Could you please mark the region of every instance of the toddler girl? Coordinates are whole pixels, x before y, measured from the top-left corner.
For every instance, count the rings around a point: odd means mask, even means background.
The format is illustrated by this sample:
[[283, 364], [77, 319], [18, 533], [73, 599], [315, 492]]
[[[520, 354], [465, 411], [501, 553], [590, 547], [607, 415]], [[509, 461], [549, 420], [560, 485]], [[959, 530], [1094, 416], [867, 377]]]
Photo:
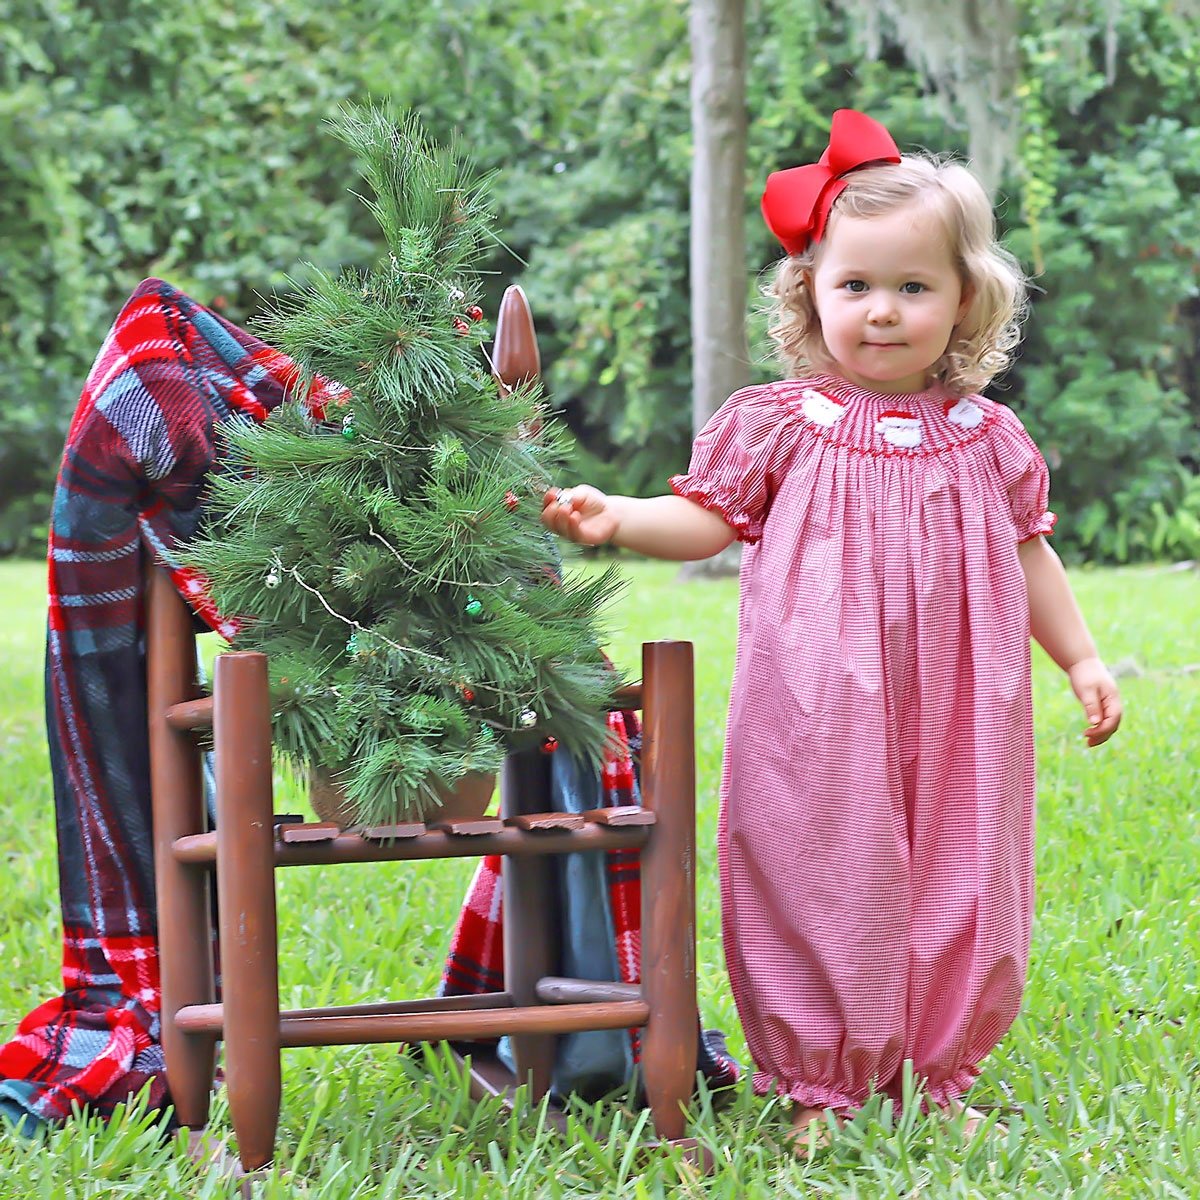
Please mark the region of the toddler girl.
[[547, 493], [542, 520], [573, 542], [613, 543], [665, 559], [700, 559], [743, 539], [738, 644], [725, 747], [719, 837], [724, 943], [733, 990], [757, 1070], [753, 1087], [791, 1098], [798, 1132], [824, 1111], [853, 1112], [873, 1090], [898, 1097], [907, 1060], [933, 1103], [953, 1110], [1018, 1012], [1026, 972], [1033, 904], [1034, 793], [1030, 634], [1065, 672], [1086, 713], [1088, 745], [1105, 742], [1121, 721], [1119, 694], [1090, 637], [1059, 560], [1043, 538], [1052, 530], [1045, 462], [1015, 414], [977, 391], [1008, 363], [1024, 298], [1024, 276], [995, 240], [989, 199], [965, 167], [900, 153], [885, 129], [861, 113], [840, 110], [821, 162], [771, 175], [763, 199], [764, 218], [788, 254], [776, 270], [773, 334], [791, 378], [735, 392], [697, 436], [688, 473], [671, 479], [674, 495], [643, 499], [605, 495], [588, 486]]

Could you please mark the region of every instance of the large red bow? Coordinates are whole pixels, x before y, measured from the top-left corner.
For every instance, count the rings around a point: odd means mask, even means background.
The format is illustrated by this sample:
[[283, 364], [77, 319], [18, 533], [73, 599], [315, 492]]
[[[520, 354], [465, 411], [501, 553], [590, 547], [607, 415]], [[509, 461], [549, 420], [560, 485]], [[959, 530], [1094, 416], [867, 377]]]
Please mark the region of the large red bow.
[[857, 168], [876, 162], [898, 163], [901, 155], [894, 141], [884, 126], [861, 112], [840, 108], [833, 113], [829, 144], [817, 163], [774, 172], [769, 175], [762, 199], [762, 212], [767, 225], [789, 255], [799, 254], [823, 236], [830, 208], [847, 183], [844, 176]]

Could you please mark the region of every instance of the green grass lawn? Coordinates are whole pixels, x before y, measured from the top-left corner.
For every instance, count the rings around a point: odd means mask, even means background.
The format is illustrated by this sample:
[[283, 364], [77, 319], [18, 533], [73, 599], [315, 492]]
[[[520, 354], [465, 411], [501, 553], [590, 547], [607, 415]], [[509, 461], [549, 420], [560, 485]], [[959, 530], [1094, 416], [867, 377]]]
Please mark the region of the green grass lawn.
[[[441, 1063], [421, 1064], [387, 1047], [287, 1051], [277, 1171], [256, 1187], [262, 1196], [364, 1197], [809, 1196], [887, 1197], [1196, 1196], [1200, 1171], [1200, 1074], [1197, 1070], [1200, 900], [1196, 805], [1200, 771], [1199, 638], [1200, 574], [1133, 569], [1075, 573], [1076, 589], [1109, 662], [1137, 664], [1122, 680], [1127, 720], [1113, 744], [1091, 753], [1081, 744], [1082, 716], [1059, 674], [1038, 654], [1035, 669], [1039, 772], [1039, 898], [1031, 977], [1023, 1016], [987, 1065], [973, 1100], [1008, 1109], [1009, 1133], [963, 1146], [944, 1121], [870, 1108], [814, 1164], [795, 1164], [772, 1144], [783, 1129], [784, 1111], [743, 1092], [722, 1112], [700, 1103], [693, 1131], [717, 1150], [717, 1171], [700, 1181], [668, 1153], [637, 1162], [629, 1138], [646, 1134], [643, 1115], [615, 1103], [584, 1109], [570, 1138], [549, 1133], [529, 1113], [512, 1119], [492, 1106], [476, 1109]], [[432, 994], [471, 863], [465, 860], [280, 873], [282, 1000], [287, 1008]], [[0, 809], [3, 813], [4, 902], [0, 905], [0, 1006], [5, 1037], [30, 1007], [58, 990], [59, 923], [53, 807], [42, 720], [44, 570], [39, 564], [0, 564]], [[635, 674], [640, 641], [668, 636], [696, 642], [699, 763], [699, 914], [700, 1002], [705, 1022], [728, 1030], [732, 1051], [746, 1059], [722, 963], [714, 837], [723, 723], [734, 644], [735, 582], [677, 585], [669, 564], [630, 566], [631, 588], [612, 616], [614, 657]], [[236, 1194], [215, 1172], [200, 1173], [136, 1111], [105, 1127], [80, 1119], [39, 1142], [0, 1133], [0, 1197], [222, 1197]], [[214, 1122], [228, 1128], [220, 1098]]]

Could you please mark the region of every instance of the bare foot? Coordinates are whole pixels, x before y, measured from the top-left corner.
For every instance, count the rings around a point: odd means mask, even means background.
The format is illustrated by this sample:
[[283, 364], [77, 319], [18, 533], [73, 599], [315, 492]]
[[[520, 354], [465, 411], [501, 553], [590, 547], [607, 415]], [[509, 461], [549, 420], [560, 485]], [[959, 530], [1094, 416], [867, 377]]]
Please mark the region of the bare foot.
[[[793, 1103], [790, 1121], [791, 1129], [790, 1139], [792, 1151], [797, 1157], [810, 1160], [829, 1146], [832, 1140], [832, 1131], [826, 1117], [825, 1109]], [[840, 1128], [843, 1123], [841, 1118], [835, 1116], [835, 1124]]]
[[[989, 1118], [988, 1115], [975, 1108], [964, 1105], [960, 1100], [952, 1100], [948, 1102], [946, 1112], [953, 1118], [962, 1117], [962, 1136], [964, 1141], [968, 1142], [973, 1141]], [[1007, 1135], [1008, 1131], [1007, 1127], [998, 1121], [992, 1128], [991, 1132], [998, 1136], [1003, 1137]]]

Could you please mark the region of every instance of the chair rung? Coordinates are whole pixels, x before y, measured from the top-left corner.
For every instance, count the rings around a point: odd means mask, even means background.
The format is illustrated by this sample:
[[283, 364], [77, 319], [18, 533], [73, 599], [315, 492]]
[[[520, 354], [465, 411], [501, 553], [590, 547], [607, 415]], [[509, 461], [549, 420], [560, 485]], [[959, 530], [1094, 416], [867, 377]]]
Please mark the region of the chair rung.
[[412, 1014], [439, 1012], [469, 1011], [513, 1008], [514, 1002], [513, 995], [505, 990], [478, 994], [444, 997], [437, 997], [406, 1001], [382, 1002], [280, 1012], [281, 1019], [316, 1018], [331, 1016], [346, 1016]]
[[[646, 1002], [633, 1001], [408, 1013], [359, 1013], [343, 1010], [337, 1015], [326, 1015], [326, 1010], [298, 1011], [279, 1015], [280, 1045], [290, 1047], [454, 1040], [490, 1039], [509, 1034], [562, 1034], [589, 1030], [622, 1029], [645, 1026], [650, 1016]], [[200, 1034], [222, 1034], [224, 1025], [223, 1005], [190, 1005], [179, 1009], [174, 1022], [182, 1032]]]
[[589, 1030], [634, 1028], [645, 1025], [649, 1018], [649, 1006], [640, 1001], [563, 1006], [516, 1007], [499, 1010], [410, 1015], [349, 1017], [293, 1018], [280, 1021], [280, 1041], [283, 1046], [370, 1044], [387, 1042], [489, 1039], [509, 1034], [562, 1034]]
[[[512, 994], [502, 991], [474, 995], [426, 998], [406, 1001], [391, 1001], [332, 1007], [281, 1011], [280, 1020], [321, 1019], [332, 1017], [369, 1017], [508, 1009], [514, 1007]], [[224, 1009], [221, 1003], [182, 1006], [176, 1011], [175, 1026], [185, 1033], [221, 1035], [224, 1027]]]
[[[651, 832], [647, 823], [624, 827], [619, 823], [585, 822], [582, 828], [529, 831], [509, 826], [492, 833], [468, 836], [431, 829], [417, 837], [371, 840], [356, 833], [321, 830], [317, 835], [322, 840], [306, 841], [312, 826], [290, 824], [279, 827], [280, 835], [274, 846], [275, 866], [285, 866], [474, 857], [490, 854], [509, 855], [540, 855], [604, 849], [637, 849], [646, 844]], [[216, 862], [217, 833], [209, 832], [176, 838], [172, 848], [177, 862], [193, 865], [210, 865]]]
[[535, 986], [535, 995], [540, 1002], [550, 1004], [568, 1004], [621, 1002], [642, 999], [641, 985], [604, 981], [599, 981], [547, 976], [538, 980]]

